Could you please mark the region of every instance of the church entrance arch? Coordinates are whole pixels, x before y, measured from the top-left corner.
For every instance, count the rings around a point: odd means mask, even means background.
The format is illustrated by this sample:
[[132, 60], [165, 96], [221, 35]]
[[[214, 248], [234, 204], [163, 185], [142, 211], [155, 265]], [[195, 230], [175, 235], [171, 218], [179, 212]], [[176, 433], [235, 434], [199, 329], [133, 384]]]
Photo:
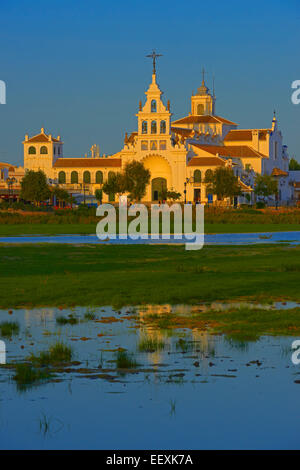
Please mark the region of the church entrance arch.
[[158, 201], [162, 199], [161, 194], [162, 190], [168, 189], [167, 188], [167, 181], [166, 179], [161, 177], [157, 177], [157, 178], [152, 179], [151, 185], [152, 201]]

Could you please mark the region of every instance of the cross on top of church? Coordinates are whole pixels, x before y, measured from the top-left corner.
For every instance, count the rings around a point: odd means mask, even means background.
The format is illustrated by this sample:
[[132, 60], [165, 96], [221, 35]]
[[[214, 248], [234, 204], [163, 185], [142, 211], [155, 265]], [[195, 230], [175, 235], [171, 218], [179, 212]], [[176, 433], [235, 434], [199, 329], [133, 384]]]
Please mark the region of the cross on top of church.
[[162, 56], [162, 54], [156, 54], [155, 50], [153, 50], [151, 54], [145, 56], [151, 58], [152, 58], [153, 62], [153, 74], [156, 74], [156, 60], [157, 58]]
[[206, 73], [204, 66], [202, 69], [202, 84], [206, 83], [205, 82], [205, 75], [207, 72]]

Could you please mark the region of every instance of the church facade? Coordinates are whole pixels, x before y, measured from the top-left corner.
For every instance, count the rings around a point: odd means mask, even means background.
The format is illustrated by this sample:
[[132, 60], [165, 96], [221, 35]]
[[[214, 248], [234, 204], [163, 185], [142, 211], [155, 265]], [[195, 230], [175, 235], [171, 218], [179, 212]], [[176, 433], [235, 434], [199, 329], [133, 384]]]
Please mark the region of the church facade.
[[[252, 199], [255, 174], [271, 174], [279, 180], [279, 199], [284, 200], [292, 199], [292, 188], [288, 182], [289, 178], [288, 169], [289, 159], [275, 115], [269, 129], [239, 129], [236, 123], [215, 114], [215, 94], [210, 92], [206, 85], [203, 77], [202, 84], [191, 98], [191, 112], [183, 118], [173, 121], [169, 101], [165, 104], [162, 98], [162, 92], [159, 87], [154, 63], [152, 80], [145, 94], [146, 98], [144, 104], [140, 101], [137, 115], [137, 130], [125, 136], [123, 148], [112, 156], [100, 156], [92, 146], [92, 157], [70, 158], [63, 156], [63, 143], [60, 136], [54, 137], [42, 128], [40, 133], [32, 137], [26, 136], [23, 142], [24, 150], [24, 169], [41, 170], [45, 172], [50, 182], [57, 183], [73, 194], [85, 191], [89, 194], [94, 194], [113, 173], [122, 171], [126, 163], [134, 160], [141, 161], [150, 170], [151, 178], [143, 202], [156, 202], [160, 200], [161, 190], [165, 188], [179, 192], [182, 200], [206, 203], [215, 201], [215, 196], [208, 192], [204, 181], [206, 173], [218, 167], [231, 167], [238, 178], [243, 194], [239, 199], [241, 203]], [[103, 195], [103, 201], [114, 200], [114, 196]]]

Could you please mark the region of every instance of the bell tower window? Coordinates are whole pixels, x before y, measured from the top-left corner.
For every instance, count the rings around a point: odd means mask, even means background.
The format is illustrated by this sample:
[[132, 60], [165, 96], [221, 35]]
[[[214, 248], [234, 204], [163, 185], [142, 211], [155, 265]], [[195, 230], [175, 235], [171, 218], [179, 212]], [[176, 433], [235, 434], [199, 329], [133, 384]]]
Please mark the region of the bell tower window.
[[147, 134], [147, 121], [143, 121], [142, 124], [142, 134]]
[[161, 134], [165, 134], [166, 132], [166, 121], [164, 120], [160, 122], [160, 132]]
[[36, 148], [34, 146], [30, 146], [28, 151], [28, 155], [29, 154], [31, 155], [36, 154]]
[[151, 124], [151, 134], [156, 134], [157, 132], [157, 125], [156, 121], [152, 121]]
[[157, 112], [157, 105], [156, 100], [152, 100], [151, 103], [151, 112]]
[[197, 107], [197, 115], [203, 115], [204, 113], [204, 105], [202, 104], [198, 104]]

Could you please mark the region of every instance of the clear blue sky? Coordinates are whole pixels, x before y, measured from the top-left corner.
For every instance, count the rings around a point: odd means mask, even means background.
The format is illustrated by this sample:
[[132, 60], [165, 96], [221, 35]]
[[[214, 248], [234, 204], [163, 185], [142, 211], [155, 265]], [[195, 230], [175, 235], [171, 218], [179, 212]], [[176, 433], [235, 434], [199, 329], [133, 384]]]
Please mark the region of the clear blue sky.
[[299, 46], [300, 34], [300, 4], [299, 0], [277, 1], [218, 1], [184, 0], [119, 1], [110, 2], [104, 1], [52, 0], [48, 2], [15, 0], [15, 2], [0, 2], [0, 79], [7, 83], [7, 105], [0, 105], [0, 161], [23, 164], [22, 143], [25, 133], [36, 134], [42, 126], [54, 135], [60, 134], [64, 140], [64, 156], [80, 156], [89, 151], [93, 143], [99, 143], [101, 153], [112, 154], [121, 148], [125, 131], [135, 131], [138, 103], [151, 79], [151, 61], [144, 56], [154, 48], [163, 55], [158, 64], [158, 81], [166, 99], [170, 99], [174, 119], [189, 113], [191, 92], [200, 85], [202, 66], [206, 67], [208, 85], [215, 74], [218, 114], [239, 123], [240, 127], [269, 127], [275, 109], [290, 153], [300, 159], [300, 105], [296, 106], [291, 103], [291, 82], [300, 78]]

